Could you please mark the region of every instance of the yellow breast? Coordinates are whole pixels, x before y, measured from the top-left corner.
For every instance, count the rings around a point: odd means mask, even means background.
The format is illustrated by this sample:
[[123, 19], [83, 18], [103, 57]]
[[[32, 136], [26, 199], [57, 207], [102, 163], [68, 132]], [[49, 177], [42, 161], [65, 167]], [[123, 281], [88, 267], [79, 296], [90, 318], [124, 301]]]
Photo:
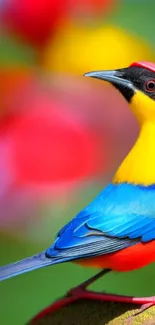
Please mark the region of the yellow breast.
[[118, 169], [113, 179], [113, 183], [117, 183], [126, 182], [137, 184], [148, 185], [155, 184], [155, 125], [152, 121], [148, 121], [142, 125], [138, 139], [134, 146]]

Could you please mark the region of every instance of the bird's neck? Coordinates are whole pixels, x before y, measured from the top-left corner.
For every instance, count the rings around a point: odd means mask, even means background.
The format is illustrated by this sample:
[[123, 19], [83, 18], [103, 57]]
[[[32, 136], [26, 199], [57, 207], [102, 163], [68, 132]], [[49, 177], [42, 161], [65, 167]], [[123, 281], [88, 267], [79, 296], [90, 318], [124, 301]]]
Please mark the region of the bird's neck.
[[136, 184], [140, 184], [148, 186], [155, 183], [155, 124], [148, 122], [141, 126], [141, 130], [140, 131], [139, 136], [135, 144], [131, 150], [118, 169], [113, 179], [113, 183], [119, 183], [126, 182]]

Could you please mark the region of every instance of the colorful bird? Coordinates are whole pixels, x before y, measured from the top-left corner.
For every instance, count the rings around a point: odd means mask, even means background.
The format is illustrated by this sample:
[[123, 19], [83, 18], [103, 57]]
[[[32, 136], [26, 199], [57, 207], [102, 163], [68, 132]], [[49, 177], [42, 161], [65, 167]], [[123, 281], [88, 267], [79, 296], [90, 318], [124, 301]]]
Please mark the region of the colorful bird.
[[[93, 266], [105, 269], [80, 287], [84, 288], [98, 277], [112, 270], [119, 271], [129, 271], [140, 268], [150, 263], [155, 261], [155, 64], [147, 62], [136, 62], [126, 68], [107, 71], [97, 71], [86, 73], [85, 76], [91, 77], [110, 82], [125, 98], [128, 102], [139, 123], [140, 131], [137, 141], [116, 172], [112, 181], [92, 202], [79, 213], [66, 225], [59, 231], [55, 241], [50, 248], [36, 255], [15, 263], [0, 268], [0, 281], [35, 269], [64, 262], [71, 261], [87, 266]], [[139, 304], [145, 304], [146, 307], [155, 304], [155, 297], [137, 298], [105, 294], [101, 297], [106, 300], [129, 302], [133, 302]]]

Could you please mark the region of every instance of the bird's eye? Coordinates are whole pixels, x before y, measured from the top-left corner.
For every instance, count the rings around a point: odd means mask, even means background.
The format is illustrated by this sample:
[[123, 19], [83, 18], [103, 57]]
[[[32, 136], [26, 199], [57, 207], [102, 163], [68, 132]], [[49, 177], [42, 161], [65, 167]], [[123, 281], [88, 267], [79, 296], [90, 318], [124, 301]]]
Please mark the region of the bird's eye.
[[151, 80], [147, 80], [145, 84], [145, 86], [146, 90], [150, 92], [154, 92], [155, 90], [155, 80], [153, 79]]

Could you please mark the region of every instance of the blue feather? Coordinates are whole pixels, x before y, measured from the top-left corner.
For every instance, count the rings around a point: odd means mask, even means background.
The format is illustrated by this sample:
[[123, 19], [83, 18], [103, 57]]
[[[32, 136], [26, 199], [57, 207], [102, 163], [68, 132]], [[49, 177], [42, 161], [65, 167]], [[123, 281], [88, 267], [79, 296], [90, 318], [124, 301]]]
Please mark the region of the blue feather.
[[[155, 184], [148, 187], [135, 185], [125, 183], [116, 185], [110, 184], [96, 197], [94, 201], [85, 208], [71, 221], [63, 229], [63, 233], [59, 232], [59, 237], [57, 239], [55, 248], [62, 249], [70, 249], [77, 248], [84, 244], [85, 248], [85, 257], [87, 257], [87, 253], [88, 245], [99, 237], [101, 242], [101, 237], [108, 237], [109, 253], [111, 253], [112, 242], [113, 242], [115, 238], [122, 240], [122, 238], [127, 239], [131, 239], [127, 242], [122, 242], [122, 248], [133, 245], [136, 242], [146, 242], [155, 239]], [[49, 256], [53, 257], [53, 245], [48, 251]], [[119, 240], [115, 243], [115, 251], [117, 251], [119, 246]], [[107, 254], [107, 248], [104, 252], [104, 247], [102, 247], [102, 254]], [[94, 252], [94, 255], [100, 253]], [[79, 259], [81, 256], [79, 252]]]
[[2, 280], [26, 272], [46, 266], [72, 260], [97, 256], [115, 252], [140, 242], [148, 242], [155, 239], [155, 185], [147, 187], [124, 183], [116, 185], [110, 184], [96, 197], [94, 201], [85, 208], [72, 220], [60, 230], [55, 241], [50, 248], [44, 252], [16, 263], [0, 268], [0, 280]]
[[69, 260], [69, 258], [60, 259], [50, 259], [46, 257], [45, 251], [30, 257], [29, 257], [17, 262], [4, 266], [0, 268], [0, 281], [2, 281], [15, 276], [31, 271], [37, 269], [45, 267], [62, 262]]

